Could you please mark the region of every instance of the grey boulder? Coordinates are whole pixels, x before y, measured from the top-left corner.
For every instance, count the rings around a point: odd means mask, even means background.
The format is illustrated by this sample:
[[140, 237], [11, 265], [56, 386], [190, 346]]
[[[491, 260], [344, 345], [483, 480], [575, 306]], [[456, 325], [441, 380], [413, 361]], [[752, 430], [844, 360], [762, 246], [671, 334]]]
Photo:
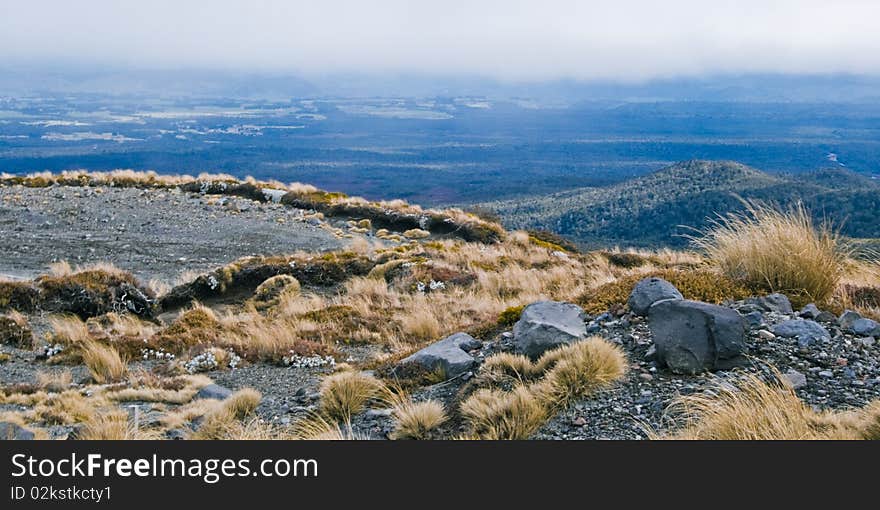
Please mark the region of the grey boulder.
[[774, 293], [769, 295], [747, 300], [748, 303], [753, 304], [757, 306], [764, 311], [788, 314], [793, 312], [792, 306], [789, 299], [785, 295], [778, 293]]
[[0, 422], [0, 440], [34, 440], [35, 436], [33, 432], [11, 422]]
[[639, 281], [634, 287], [628, 299], [628, 305], [631, 311], [636, 315], [643, 316], [647, 315], [649, 307], [659, 301], [669, 299], [675, 299], [679, 300], [683, 299], [682, 294], [670, 283], [660, 278], [654, 277], [650, 277]]
[[872, 319], [862, 318], [853, 322], [851, 329], [853, 333], [859, 336], [880, 336], [880, 324]]
[[479, 348], [482, 344], [468, 334], [460, 332], [452, 335], [430, 345], [402, 360], [399, 365], [418, 365], [430, 371], [441, 371], [447, 379], [464, 373], [472, 369], [477, 362], [467, 351]]
[[816, 322], [811, 320], [787, 320], [772, 327], [771, 332], [777, 336], [787, 338], [796, 338], [800, 347], [807, 347], [815, 343], [830, 341], [831, 337], [829, 333], [823, 326]]
[[541, 301], [529, 305], [525, 307], [518, 322], [514, 325], [513, 332], [514, 336], [513, 343], [517, 351], [535, 359], [546, 351], [560, 346], [573, 343], [586, 337], [587, 332], [584, 320], [586, 316], [583, 310], [575, 304], [551, 301]]
[[799, 315], [804, 318], [809, 319], [816, 319], [821, 312], [818, 308], [814, 303], [809, 303], [800, 310]]
[[657, 351], [657, 359], [675, 373], [693, 374], [709, 370], [730, 369], [745, 362], [744, 354], [747, 350], [746, 339], [746, 325], [741, 315], [733, 309], [700, 302], [687, 300], [666, 300], [657, 302], [649, 309], [648, 322]]
[[838, 319], [839, 326], [845, 330], [850, 330], [855, 322], [863, 318], [860, 314], [854, 311], [850, 310], [845, 310]]
[[223, 400], [230, 396], [233, 392], [228, 388], [215, 384], [210, 384], [200, 389], [195, 395], [194, 399], [210, 399]]

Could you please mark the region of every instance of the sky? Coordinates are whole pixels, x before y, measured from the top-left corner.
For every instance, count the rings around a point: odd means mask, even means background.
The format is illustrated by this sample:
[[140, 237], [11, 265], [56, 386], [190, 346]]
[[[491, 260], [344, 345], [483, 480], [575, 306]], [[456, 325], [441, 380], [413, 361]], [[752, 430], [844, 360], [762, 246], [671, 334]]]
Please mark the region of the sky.
[[99, 0], [0, 0], [0, 63], [85, 63], [147, 69], [201, 68], [313, 74], [339, 72], [457, 74], [477, 75], [506, 80], [596, 79], [639, 80], [723, 73], [828, 73], [880, 74], [880, 0], [740, 0], [736, 1], [652, 0], [575, 1], [459, 0], [410, 1], [396, 0], [214, 0], [206, 1], [164, 0], [137, 1]]

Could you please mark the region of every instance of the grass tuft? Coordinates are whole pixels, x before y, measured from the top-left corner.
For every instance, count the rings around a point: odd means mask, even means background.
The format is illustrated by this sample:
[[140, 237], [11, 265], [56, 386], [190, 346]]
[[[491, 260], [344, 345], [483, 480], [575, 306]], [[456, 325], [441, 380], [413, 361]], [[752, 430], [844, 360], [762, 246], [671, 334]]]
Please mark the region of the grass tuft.
[[780, 292], [789, 296], [797, 306], [811, 302], [824, 303], [832, 296], [845, 272], [851, 251], [831, 224], [815, 225], [808, 210], [801, 203], [784, 211], [754, 202], [748, 202], [745, 212], [729, 214], [712, 223], [700, 236], [691, 238], [695, 245], [707, 254], [711, 262], [726, 275], [749, 286], [771, 292]]

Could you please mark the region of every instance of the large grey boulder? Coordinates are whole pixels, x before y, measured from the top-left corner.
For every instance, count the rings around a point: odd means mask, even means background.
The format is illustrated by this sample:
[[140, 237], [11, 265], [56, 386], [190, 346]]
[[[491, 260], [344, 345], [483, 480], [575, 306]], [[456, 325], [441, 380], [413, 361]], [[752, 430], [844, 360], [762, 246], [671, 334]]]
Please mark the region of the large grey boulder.
[[771, 332], [777, 336], [787, 338], [796, 338], [800, 347], [807, 347], [816, 343], [830, 341], [831, 337], [829, 333], [823, 326], [816, 322], [811, 320], [788, 320], [772, 326]]
[[787, 314], [793, 313], [793, 309], [790, 300], [785, 295], [778, 293], [774, 293], [766, 296], [748, 299], [746, 303], [754, 304], [764, 311], [769, 312], [775, 312]]
[[34, 440], [35, 436], [33, 432], [11, 422], [0, 422], [0, 440]]
[[519, 321], [514, 325], [513, 332], [514, 337], [513, 343], [518, 352], [522, 353], [532, 358], [536, 358], [546, 351], [560, 346], [573, 343], [586, 337], [587, 332], [584, 320], [586, 316], [583, 310], [575, 304], [551, 301], [541, 301], [529, 305], [524, 308]]
[[426, 347], [399, 362], [402, 366], [415, 364], [429, 371], [441, 371], [447, 379], [464, 373], [472, 369], [477, 361], [467, 352], [480, 347], [482, 343], [465, 333], [460, 332], [445, 338]]
[[634, 287], [628, 299], [628, 306], [635, 315], [646, 316], [650, 306], [659, 301], [667, 299], [683, 299], [682, 295], [672, 284], [667, 281], [657, 277], [649, 277], [638, 282]]
[[231, 389], [215, 384], [210, 384], [198, 390], [193, 399], [208, 399], [223, 400], [229, 397], [233, 393]]
[[851, 329], [853, 333], [859, 336], [880, 336], [880, 324], [873, 320], [866, 318], [862, 318], [853, 322]]
[[656, 303], [649, 309], [648, 322], [657, 351], [657, 359], [675, 373], [693, 374], [709, 370], [730, 369], [745, 362], [744, 354], [747, 350], [746, 339], [746, 326], [741, 314], [729, 308], [690, 300], [664, 300]]

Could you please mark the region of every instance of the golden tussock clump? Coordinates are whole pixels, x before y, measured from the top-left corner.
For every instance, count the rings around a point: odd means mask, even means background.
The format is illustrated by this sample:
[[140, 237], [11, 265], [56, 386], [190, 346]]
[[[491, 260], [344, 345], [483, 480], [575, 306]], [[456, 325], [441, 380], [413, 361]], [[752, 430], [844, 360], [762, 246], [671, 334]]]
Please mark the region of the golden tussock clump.
[[409, 399], [405, 399], [393, 407], [392, 415], [395, 420], [395, 428], [392, 434], [392, 439], [413, 439], [418, 440], [429, 439], [432, 431], [444, 423], [448, 419], [442, 403], [432, 400], [420, 402], [414, 402]]
[[824, 303], [831, 297], [845, 273], [852, 251], [830, 224], [815, 225], [808, 210], [800, 203], [784, 211], [755, 202], [747, 202], [744, 213], [731, 213], [716, 221], [698, 236], [692, 238], [695, 245], [706, 253], [713, 265], [717, 267], [727, 276], [751, 287], [788, 295], [796, 306], [811, 302]]
[[509, 392], [490, 389], [480, 389], [461, 404], [460, 411], [471, 426], [473, 436], [480, 439], [493, 440], [526, 440], [545, 423], [549, 416], [546, 408], [526, 386], [519, 386]]
[[82, 360], [88, 369], [94, 381], [101, 384], [119, 381], [123, 379], [127, 372], [127, 366], [117, 351], [113, 348], [99, 343], [92, 340], [88, 340], [79, 344]]
[[345, 370], [328, 376], [321, 381], [320, 388], [320, 412], [329, 419], [346, 422], [350, 421], [352, 416], [362, 411], [366, 403], [375, 398], [380, 397], [386, 394], [387, 389], [381, 381], [370, 375], [355, 371]]
[[204, 415], [204, 419], [198, 430], [192, 435], [190, 439], [222, 439], [237, 427], [237, 422], [253, 414], [262, 399], [262, 395], [256, 390], [249, 388], [244, 388], [237, 391], [216, 405], [216, 407]]
[[524, 356], [504, 353], [488, 357], [481, 369], [476, 384], [513, 385], [513, 391], [485, 388], [477, 391], [461, 404], [461, 412], [471, 426], [476, 437], [484, 439], [527, 439], [554, 414], [579, 399], [587, 398], [608, 387], [624, 376], [627, 368], [626, 357], [620, 348], [599, 337], [592, 338], [546, 352], [534, 363]]
[[880, 401], [875, 401], [862, 409], [834, 412], [817, 412], [800, 400], [791, 388], [780, 382], [776, 373], [777, 380], [768, 382], [753, 374], [744, 375], [733, 381], [719, 382], [709, 391], [680, 398], [673, 402], [668, 412], [682, 424], [679, 428], [666, 435], [661, 435], [649, 430], [649, 435], [656, 439], [714, 440], [814, 440], [845, 439], [880, 439]]

